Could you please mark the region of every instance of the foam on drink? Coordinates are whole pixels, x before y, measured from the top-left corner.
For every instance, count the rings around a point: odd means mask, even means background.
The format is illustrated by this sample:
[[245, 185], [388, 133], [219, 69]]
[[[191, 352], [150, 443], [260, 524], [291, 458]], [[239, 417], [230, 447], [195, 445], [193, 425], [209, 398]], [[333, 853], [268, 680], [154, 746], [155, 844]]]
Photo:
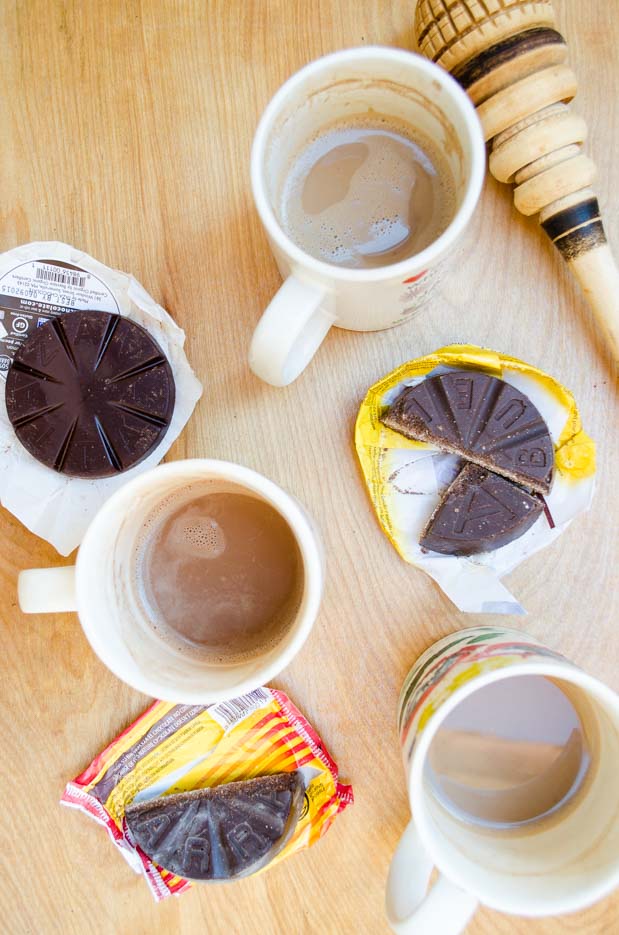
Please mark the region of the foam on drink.
[[227, 491], [211, 492], [197, 484], [169, 498], [146, 521], [137, 552], [136, 572], [140, 597], [152, 626], [162, 638], [183, 652], [198, 655], [206, 660], [232, 664], [262, 653], [280, 639], [293, 619], [300, 602], [303, 576], [301, 555], [295, 538], [287, 522], [269, 503], [247, 494]]
[[455, 188], [447, 159], [430, 140], [404, 121], [374, 112], [346, 117], [315, 134], [301, 149], [289, 168], [282, 186], [279, 201], [280, 222], [286, 232], [302, 249], [316, 258], [336, 265], [365, 268], [389, 265], [419, 253], [443, 233], [455, 214]]

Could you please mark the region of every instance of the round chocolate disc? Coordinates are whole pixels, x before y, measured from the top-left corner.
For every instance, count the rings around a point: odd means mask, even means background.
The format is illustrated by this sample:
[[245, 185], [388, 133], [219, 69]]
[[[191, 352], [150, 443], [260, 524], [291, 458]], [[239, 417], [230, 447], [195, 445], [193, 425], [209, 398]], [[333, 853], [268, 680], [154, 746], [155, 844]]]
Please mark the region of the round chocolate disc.
[[6, 386], [6, 403], [9, 418], [21, 443], [40, 462], [66, 475], [93, 478], [110, 476], [127, 470], [149, 455], [166, 433], [173, 413], [175, 398], [175, 385], [170, 365], [157, 343], [143, 327], [119, 315], [98, 311], [74, 311], [50, 320], [36, 329], [18, 350], [9, 371]]

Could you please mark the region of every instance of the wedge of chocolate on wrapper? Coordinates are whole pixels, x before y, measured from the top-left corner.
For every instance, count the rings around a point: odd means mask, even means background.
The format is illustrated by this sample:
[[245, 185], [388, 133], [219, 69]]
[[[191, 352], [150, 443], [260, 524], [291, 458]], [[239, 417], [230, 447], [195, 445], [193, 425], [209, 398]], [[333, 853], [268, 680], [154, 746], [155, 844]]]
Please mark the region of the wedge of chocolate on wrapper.
[[499, 548], [510, 543], [527, 531], [544, 511], [544, 503], [542, 498], [527, 491], [503, 477], [469, 462], [464, 467], [443, 495], [421, 535], [420, 544], [423, 548], [439, 553], [458, 556], [472, 555]]
[[427, 378], [414, 386], [404, 388], [380, 420], [388, 427], [412, 439], [423, 441], [441, 450], [454, 453], [541, 494], [550, 492], [554, 466], [554, 448], [547, 424], [536, 407], [526, 395], [507, 382], [478, 371], [460, 370]]
[[157, 701], [92, 760], [90, 766], [65, 787], [62, 803], [97, 819], [131, 866], [144, 876], [156, 901], [184, 892], [196, 881], [231, 881], [257, 873], [319, 841], [341, 811], [353, 802], [352, 787], [340, 781], [337, 766], [317, 732], [283, 692], [259, 687], [245, 695], [209, 706], [175, 704]]
[[103, 478], [128, 470], [150, 455], [167, 431], [174, 411], [175, 385], [170, 364], [151, 335], [137, 323], [119, 315], [98, 311], [73, 311], [50, 320], [35, 330], [16, 352], [7, 377], [6, 400], [8, 416], [21, 443], [36, 459], [56, 471], [74, 477]]
[[[460, 610], [467, 613], [522, 614], [526, 612], [501, 578], [557, 538], [591, 503], [595, 487], [595, 442], [585, 433], [573, 394], [549, 374], [513, 356], [468, 344], [453, 344], [400, 365], [369, 388], [359, 410], [355, 426], [355, 445], [367, 489], [381, 527], [403, 560], [427, 573]], [[474, 465], [486, 474], [473, 473]]]
[[171, 873], [195, 881], [227, 881], [250, 875], [268, 864], [283, 849], [295, 830], [303, 806], [305, 786], [300, 772], [296, 770], [163, 797], [130, 805], [125, 814], [127, 825], [134, 841], [151, 860]]

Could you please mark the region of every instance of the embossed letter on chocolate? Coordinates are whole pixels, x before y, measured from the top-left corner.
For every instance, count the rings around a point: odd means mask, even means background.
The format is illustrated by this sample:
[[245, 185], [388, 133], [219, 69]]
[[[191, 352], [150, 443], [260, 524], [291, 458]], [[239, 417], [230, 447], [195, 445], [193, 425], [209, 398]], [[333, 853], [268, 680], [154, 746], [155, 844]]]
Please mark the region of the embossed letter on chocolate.
[[408, 437], [425, 442], [442, 450], [454, 453], [542, 494], [549, 493], [554, 465], [554, 448], [546, 423], [529, 398], [507, 382], [477, 371], [462, 370], [428, 378], [417, 385], [403, 390], [382, 418], [384, 425]]
[[158, 798], [128, 806], [125, 815], [127, 824], [135, 842], [151, 860], [168, 871], [188, 879], [203, 881], [229, 880], [249, 875], [267, 865], [283, 848], [294, 832], [304, 801], [304, 783], [298, 770]]
[[445, 492], [438, 506], [430, 518], [420, 539], [420, 546], [433, 551], [451, 555], [470, 555], [499, 548], [521, 536], [532, 526], [544, 509], [543, 501], [538, 495], [529, 493], [507, 479], [468, 462]]
[[158, 345], [143, 327], [121, 316], [98, 311], [75, 311], [60, 316], [39, 327], [17, 351], [7, 378], [6, 399], [8, 415], [21, 443], [39, 461], [64, 474], [91, 478], [115, 475], [139, 463], [154, 449], [168, 429], [174, 408], [175, 388], [171, 367]]

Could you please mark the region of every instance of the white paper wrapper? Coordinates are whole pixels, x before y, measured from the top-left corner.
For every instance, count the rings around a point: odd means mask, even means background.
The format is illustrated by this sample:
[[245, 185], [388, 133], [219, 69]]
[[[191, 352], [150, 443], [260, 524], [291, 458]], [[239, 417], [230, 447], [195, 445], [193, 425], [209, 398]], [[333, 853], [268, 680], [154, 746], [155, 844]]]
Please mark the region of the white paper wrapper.
[[[0, 377], [0, 500], [29, 530], [48, 541], [63, 555], [67, 555], [79, 545], [93, 516], [114, 491], [135, 475], [151, 468], [161, 461], [188, 421], [202, 392], [202, 386], [192, 371], [183, 349], [185, 335], [168, 314], [131, 275], [109, 268], [76, 248], [60, 242], [25, 244], [0, 256]], [[66, 477], [39, 463], [20, 444], [8, 419], [5, 401], [5, 377], [15, 350], [33, 329], [56, 315], [79, 309], [95, 309], [119, 313], [137, 322], [149, 331], [169, 360], [176, 384], [176, 401], [171, 425], [157, 448], [141, 463], [116, 477], [94, 480]]]
[[[526, 612], [500, 579], [524, 560], [555, 540], [577, 515], [588, 508], [593, 497], [595, 466], [594, 443], [583, 433], [572, 395], [550, 377], [519, 361], [471, 346], [452, 346], [427, 357], [404, 365], [371, 388], [362, 406], [357, 420], [355, 441], [367, 485], [381, 525], [402, 557], [430, 575], [461, 611], [475, 613], [522, 614]], [[406, 386], [412, 386], [433, 375], [476, 365], [514, 385], [530, 398], [547, 422], [555, 447], [556, 470], [551, 492], [545, 499], [553, 526], [545, 513], [522, 537], [497, 550], [468, 557], [456, 557], [422, 550], [418, 540], [445, 489], [455, 477], [463, 461], [454, 455], [437, 452], [424, 443], [411, 441], [386, 428], [379, 421], [379, 416]]]

